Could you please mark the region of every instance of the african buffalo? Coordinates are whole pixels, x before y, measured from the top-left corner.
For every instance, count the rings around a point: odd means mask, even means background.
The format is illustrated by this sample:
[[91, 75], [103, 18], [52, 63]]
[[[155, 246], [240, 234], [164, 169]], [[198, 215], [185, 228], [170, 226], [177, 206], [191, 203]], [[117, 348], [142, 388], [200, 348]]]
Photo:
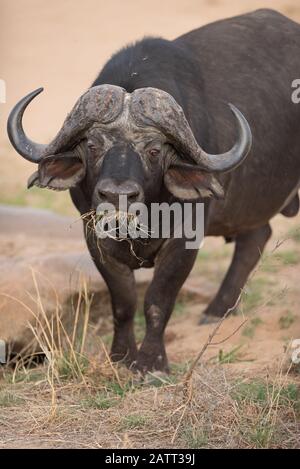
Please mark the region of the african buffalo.
[[[300, 26], [277, 12], [269, 10], [259, 10], [252, 13], [216, 22], [188, 33], [172, 41], [156, 38], [146, 38], [119, 51], [106, 64], [90, 89], [79, 99], [54, 140], [48, 145], [37, 144], [27, 139], [22, 126], [22, 116], [27, 106], [42, 90], [36, 90], [21, 100], [12, 111], [8, 123], [8, 133], [13, 146], [25, 159], [38, 164], [38, 171], [29, 179], [29, 184], [59, 190], [69, 189], [73, 202], [82, 215], [92, 213], [101, 202], [110, 202], [117, 207], [119, 195], [126, 195], [130, 203], [141, 201], [148, 206], [153, 202], [193, 201], [205, 203], [205, 236], [223, 236], [226, 240], [235, 242], [235, 251], [231, 265], [215, 298], [205, 310], [205, 318], [220, 317], [236, 303], [250, 272], [256, 264], [271, 234], [270, 219], [280, 212], [287, 216], [297, 215], [299, 205], [298, 192], [300, 177], [300, 108], [291, 101], [291, 83], [300, 74]], [[193, 267], [198, 249], [185, 249], [185, 238], [133, 240], [130, 244], [111, 239], [99, 240], [93, 231], [85, 230], [88, 249], [97, 267], [107, 283], [111, 295], [114, 319], [114, 336], [111, 352], [113, 360], [122, 360], [143, 373], [149, 370], [169, 370], [163, 339], [165, 328], [172, 311], [179, 290]], [[146, 335], [141, 346], [137, 351], [133, 327], [133, 319], [136, 307], [136, 292], [133, 271], [141, 266], [140, 258], [144, 267], [155, 267], [154, 276], [145, 296]], [[88, 216], [83, 216], [85, 225], [89, 223]]]

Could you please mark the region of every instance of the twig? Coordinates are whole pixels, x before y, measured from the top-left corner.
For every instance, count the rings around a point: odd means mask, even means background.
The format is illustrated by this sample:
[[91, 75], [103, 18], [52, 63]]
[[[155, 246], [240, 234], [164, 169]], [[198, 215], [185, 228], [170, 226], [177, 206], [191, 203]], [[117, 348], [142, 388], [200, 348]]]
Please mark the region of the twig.
[[218, 342], [211, 342], [210, 344], [211, 346], [215, 346], [223, 344], [225, 342], [238, 332], [244, 325], [248, 320], [248, 318], [246, 318], [232, 333], [222, 340]]
[[[224, 315], [219, 321], [216, 326], [213, 330], [209, 335], [207, 340], [191, 365], [185, 376], [184, 381], [184, 385], [188, 385], [187, 384], [191, 377], [193, 373], [195, 368], [199, 362], [206, 350], [211, 344], [212, 346], [212, 340], [220, 328], [224, 321], [228, 316], [236, 307], [238, 304], [240, 300], [242, 292], [240, 294], [234, 305], [228, 309]], [[230, 337], [233, 335], [240, 329], [241, 325], [229, 336]]]

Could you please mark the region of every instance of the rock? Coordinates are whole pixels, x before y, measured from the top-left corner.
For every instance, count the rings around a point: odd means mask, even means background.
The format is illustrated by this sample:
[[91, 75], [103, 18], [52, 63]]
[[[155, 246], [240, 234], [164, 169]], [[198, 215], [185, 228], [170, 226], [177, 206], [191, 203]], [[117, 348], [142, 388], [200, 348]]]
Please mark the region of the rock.
[[108, 295], [103, 281], [93, 264], [87, 252], [82, 232], [81, 222], [75, 223], [73, 219], [54, 214], [43, 210], [0, 206], [0, 215], [0, 339], [4, 340], [11, 348], [13, 353], [18, 353], [22, 350], [27, 353], [32, 349], [37, 347], [30, 325], [36, 327], [38, 320], [51, 319], [56, 312], [62, 315], [64, 322], [68, 319], [63, 315], [73, 313], [69, 306], [84, 284], [89, 294], [103, 294], [106, 298], [106, 306]]

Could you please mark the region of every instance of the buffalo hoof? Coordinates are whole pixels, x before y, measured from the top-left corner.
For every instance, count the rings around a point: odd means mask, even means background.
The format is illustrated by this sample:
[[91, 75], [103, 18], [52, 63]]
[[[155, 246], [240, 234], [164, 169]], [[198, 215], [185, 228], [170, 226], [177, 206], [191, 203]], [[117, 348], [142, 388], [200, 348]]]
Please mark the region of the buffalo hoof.
[[168, 375], [170, 374], [170, 370], [168, 364], [163, 365], [161, 370], [157, 370], [157, 368], [154, 368], [152, 364], [137, 361], [135, 362], [134, 362], [130, 368], [131, 371], [140, 375], [141, 376], [143, 381], [145, 381], [145, 377], [151, 374], [159, 372], [163, 375]]
[[[217, 301], [213, 301], [213, 302], [209, 304], [205, 310], [203, 312], [198, 323], [200, 325], [214, 323], [218, 322], [227, 312], [231, 308], [228, 306], [221, 303], [223, 302]], [[234, 315], [236, 314], [238, 310], [238, 306], [237, 305], [234, 309], [230, 310], [230, 315]]]
[[170, 370], [169, 369], [167, 357], [164, 349], [157, 353], [157, 349], [152, 351], [144, 350], [141, 348], [138, 353], [136, 362], [132, 365], [132, 370], [144, 376], [149, 372], [152, 373], [161, 372], [165, 374], [169, 374]]
[[133, 363], [135, 363], [137, 356], [137, 350], [134, 346], [130, 349], [120, 349], [113, 347], [110, 354], [110, 359], [115, 363], [119, 362], [124, 364], [129, 368], [131, 367]]

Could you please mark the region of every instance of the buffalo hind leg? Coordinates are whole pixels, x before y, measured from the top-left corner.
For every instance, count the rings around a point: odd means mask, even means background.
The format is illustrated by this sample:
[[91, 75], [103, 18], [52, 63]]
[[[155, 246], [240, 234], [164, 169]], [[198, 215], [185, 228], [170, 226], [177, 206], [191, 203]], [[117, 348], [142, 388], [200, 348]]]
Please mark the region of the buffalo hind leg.
[[231, 264], [216, 296], [206, 309], [200, 321], [200, 325], [210, 321], [209, 318], [216, 317], [221, 317], [231, 308], [235, 305], [250, 273], [253, 269], [259, 260], [266, 244], [271, 235], [271, 226], [268, 224], [254, 230], [237, 236], [235, 240], [235, 249], [233, 258]]

